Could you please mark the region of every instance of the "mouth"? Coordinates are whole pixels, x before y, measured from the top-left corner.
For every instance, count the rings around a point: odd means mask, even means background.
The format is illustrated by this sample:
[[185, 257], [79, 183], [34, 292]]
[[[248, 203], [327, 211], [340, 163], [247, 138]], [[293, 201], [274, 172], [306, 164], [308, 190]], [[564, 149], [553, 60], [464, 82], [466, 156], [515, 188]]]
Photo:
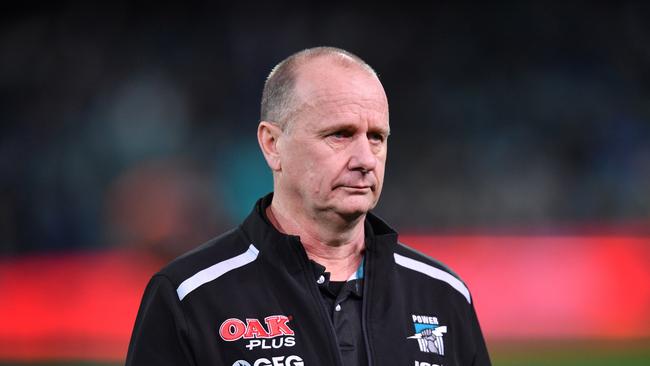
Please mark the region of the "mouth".
[[351, 186], [347, 185], [343, 185], [338, 187], [348, 191], [360, 193], [366, 193], [370, 191], [374, 191], [374, 187], [373, 186], [359, 185], [355, 185]]

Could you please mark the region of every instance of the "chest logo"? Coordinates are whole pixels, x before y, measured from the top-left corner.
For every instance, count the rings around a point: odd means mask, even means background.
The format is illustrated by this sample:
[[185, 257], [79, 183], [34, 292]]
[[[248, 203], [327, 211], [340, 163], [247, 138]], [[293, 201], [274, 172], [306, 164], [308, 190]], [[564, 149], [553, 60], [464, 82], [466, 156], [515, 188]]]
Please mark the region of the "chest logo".
[[235, 362], [232, 366], [304, 366], [304, 361], [300, 356], [294, 355], [286, 356], [280, 356], [272, 357], [271, 359], [263, 358], [258, 359], [251, 364], [251, 363], [245, 360], [239, 360]]
[[219, 329], [219, 335], [224, 341], [231, 342], [244, 339], [249, 341], [245, 348], [251, 350], [255, 348], [269, 349], [273, 348], [290, 347], [295, 345], [294, 331], [289, 325], [290, 318], [283, 315], [273, 315], [265, 318], [263, 323], [258, 319], [252, 318], [248, 318], [244, 321], [237, 318], [229, 318], [222, 323]]
[[438, 322], [437, 317], [422, 315], [412, 315], [412, 319], [414, 327], [414, 335], [406, 338], [417, 340], [419, 348], [421, 352], [437, 354], [444, 357], [444, 342], [443, 337], [447, 332], [447, 326], [441, 326]]

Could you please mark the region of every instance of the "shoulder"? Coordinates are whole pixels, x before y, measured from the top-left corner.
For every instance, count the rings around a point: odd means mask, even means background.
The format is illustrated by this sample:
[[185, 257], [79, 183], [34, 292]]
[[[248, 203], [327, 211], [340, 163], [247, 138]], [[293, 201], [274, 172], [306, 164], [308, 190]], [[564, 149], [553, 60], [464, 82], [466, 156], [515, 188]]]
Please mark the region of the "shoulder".
[[428, 279], [438, 284], [444, 284], [450, 286], [459, 293], [464, 296], [467, 302], [471, 303], [471, 296], [468, 288], [461, 278], [445, 264], [398, 241], [394, 251], [394, 259], [396, 264], [400, 267], [423, 276]]
[[167, 278], [175, 286], [180, 286], [189, 279], [200, 277], [204, 279], [211, 276], [214, 277], [225, 271], [227, 271], [249, 263], [257, 257], [258, 250], [252, 243], [248, 242], [242, 234], [240, 228], [235, 228], [202, 244], [190, 251], [173, 260], [159, 271], [158, 274]]

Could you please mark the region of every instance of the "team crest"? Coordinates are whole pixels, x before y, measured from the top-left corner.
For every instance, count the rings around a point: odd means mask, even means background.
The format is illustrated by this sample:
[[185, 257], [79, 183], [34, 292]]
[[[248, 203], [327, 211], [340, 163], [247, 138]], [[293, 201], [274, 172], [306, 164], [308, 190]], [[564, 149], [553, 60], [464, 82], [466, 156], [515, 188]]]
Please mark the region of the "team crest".
[[417, 340], [421, 352], [437, 354], [444, 357], [444, 346], [443, 335], [447, 333], [447, 326], [443, 326], [439, 325], [437, 317], [421, 315], [412, 315], [412, 318], [414, 326], [414, 335], [406, 338]]

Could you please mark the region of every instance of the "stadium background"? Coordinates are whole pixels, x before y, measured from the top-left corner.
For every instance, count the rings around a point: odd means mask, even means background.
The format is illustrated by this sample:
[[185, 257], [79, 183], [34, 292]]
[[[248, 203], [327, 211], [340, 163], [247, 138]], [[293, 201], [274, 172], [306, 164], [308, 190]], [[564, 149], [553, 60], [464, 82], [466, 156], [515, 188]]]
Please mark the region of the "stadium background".
[[389, 97], [392, 130], [385, 188], [377, 213], [399, 229], [405, 242], [440, 259], [461, 274], [471, 288], [495, 365], [645, 365], [650, 363], [650, 8], [641, 2], [510, 2], [488, 5], [437, 3], [406, 10], [393, 6], [358, 8], [337, 1], [293, 8], [286, 4], [200, 3], [170, 5], [117, 1], [104, 5], [60, 1], [46, 9], [0, 11], [0, 285], [0, 365], [114, 365], [122, 363], [141, 294], [150, 274], [171, 258], [239, 222], [259, 196], [271, 189], [271, 179], [254, 139], [261, 88], [269, 68], [294, 51], [317, 45], [333, 45], [355, 52], [377, 69]]

